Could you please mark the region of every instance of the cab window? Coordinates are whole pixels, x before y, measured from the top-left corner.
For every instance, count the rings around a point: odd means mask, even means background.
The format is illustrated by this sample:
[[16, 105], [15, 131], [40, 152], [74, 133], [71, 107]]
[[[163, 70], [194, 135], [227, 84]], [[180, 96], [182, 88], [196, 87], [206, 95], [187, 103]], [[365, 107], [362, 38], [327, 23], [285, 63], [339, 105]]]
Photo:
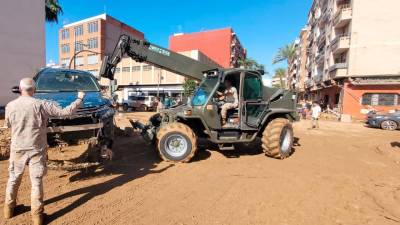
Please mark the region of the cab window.
[[246, 74], [244, 81], [243, 93], [243, 97], [245, 101], [248, 100], [257, 100], [262, 98], [262, 83], [259, 77], [255, 75], [251, 74]]

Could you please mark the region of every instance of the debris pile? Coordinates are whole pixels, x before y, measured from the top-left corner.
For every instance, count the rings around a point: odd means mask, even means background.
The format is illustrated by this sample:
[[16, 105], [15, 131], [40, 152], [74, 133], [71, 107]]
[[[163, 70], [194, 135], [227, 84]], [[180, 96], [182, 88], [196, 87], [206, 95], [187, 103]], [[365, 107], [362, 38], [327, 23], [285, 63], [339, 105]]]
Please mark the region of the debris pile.
[[10, 151], [11, 133], [10, 129], [0, 129], [0, 160], [7, 159], [9, 156]]

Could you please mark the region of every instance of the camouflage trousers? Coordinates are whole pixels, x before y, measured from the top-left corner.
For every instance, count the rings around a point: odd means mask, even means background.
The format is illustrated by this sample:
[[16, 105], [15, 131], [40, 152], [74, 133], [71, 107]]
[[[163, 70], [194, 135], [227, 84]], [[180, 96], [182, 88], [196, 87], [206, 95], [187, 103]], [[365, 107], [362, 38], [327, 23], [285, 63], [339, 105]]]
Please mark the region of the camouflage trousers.
[[43, 186], [42, 177], [47, 173], [46, 165], [47, 155], [45, 149], [39, 150], [16, 150], [11, 149], [10, 157], [9, 162], [9, 177], [6, 190], [5, 200], [5, 204], [11, 207], [15, 207], [16, 203], [18, 190], [20, 185], [23, 173], [26, 165], [29, 165], [29, 172], [31, 184], [31, 215], [40, 215], [44, 212], [43, 193]]
[[221, 108], [221, 117], [224, 119], [228, 118], [227, 117], [227, 112], [229, 109], [233, 109], [238, 107], [238, 104], [232, 103], [224, 103]]

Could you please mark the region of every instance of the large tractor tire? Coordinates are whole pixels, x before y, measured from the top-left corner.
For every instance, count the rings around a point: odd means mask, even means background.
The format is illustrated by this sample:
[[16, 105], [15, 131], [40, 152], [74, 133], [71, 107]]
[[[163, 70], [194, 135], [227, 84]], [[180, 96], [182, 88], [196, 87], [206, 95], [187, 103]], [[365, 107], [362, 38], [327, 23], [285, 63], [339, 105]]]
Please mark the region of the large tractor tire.
[[182, 123], [174, 122], [176, 123], [172, 123], [164, 125], [160, 128], [157, 134], [157, 146], [158, 152], [160, 156], [164, 161], [173, 162], [181, 162], [185, 163], [190, 161], [195, 154], [197, 149], [197, 138], [191, 128], [186, 125]]
[[265, 154], [270, 157], [278, 159], [283, 159], [289, 157], [293, 151], [293, 142], [294, 138], [293, 129], [291, 123], [286, 119], [282, 118], [278, 118], [269, 122], [263, 133], [262, 138], [262, 147]]

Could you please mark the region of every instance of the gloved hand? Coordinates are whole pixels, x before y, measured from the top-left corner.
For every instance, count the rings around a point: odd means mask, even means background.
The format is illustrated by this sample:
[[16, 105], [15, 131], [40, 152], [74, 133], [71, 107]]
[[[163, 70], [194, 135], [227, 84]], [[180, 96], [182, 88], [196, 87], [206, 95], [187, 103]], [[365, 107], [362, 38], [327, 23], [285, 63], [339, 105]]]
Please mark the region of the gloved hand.
[[85, 96], [85, 92], [79, 91], [77, 95], [78, 98], [83, 100]]

